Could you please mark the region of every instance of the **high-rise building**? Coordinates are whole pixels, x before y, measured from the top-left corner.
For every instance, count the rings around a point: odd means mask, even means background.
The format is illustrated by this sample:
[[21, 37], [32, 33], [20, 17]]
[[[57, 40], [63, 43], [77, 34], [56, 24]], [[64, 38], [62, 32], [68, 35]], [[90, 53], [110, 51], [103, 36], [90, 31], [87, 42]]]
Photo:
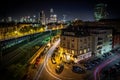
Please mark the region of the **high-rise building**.
[[63, 14], [63, 22], [66, 22], [66, 16], [67, 15]]
[[40, 20], [43, 26], [44, 25], [46, 24], [46, 20], [44, 11], [41, 11], [40, 14]]
[[106, 19], [106, 18], [108, 14], [106, 9], [107, 5], [108, 4], [99, 3], [101, 4], [98, 4], [96, 5], [94, 11], [95, 9], [94, 14], [95, 20], [98, 21], [101, 19]]
[[51, 15], [52, 14], [54, 13], [53, 8], [50, 9], [50, 10]]
[[12, 17], [8, 17], [8, 22], [12, 22]]
[[55, 12], [54, 11], [51, 7], [50, 12], [50, 16], [49, 23], [53, 23], [57, 22], [57, 15], [53, 13]]

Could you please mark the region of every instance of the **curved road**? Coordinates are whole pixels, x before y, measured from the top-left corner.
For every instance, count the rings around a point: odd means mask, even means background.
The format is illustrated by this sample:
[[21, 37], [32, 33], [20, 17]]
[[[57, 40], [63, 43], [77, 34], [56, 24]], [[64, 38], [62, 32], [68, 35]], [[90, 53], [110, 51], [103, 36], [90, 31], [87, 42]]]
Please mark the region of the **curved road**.
[[119, 54], [117, 55], [116, 55], [113, 57], [109, 59], [108, 59], [101, 64], [97, 67], [96, 68], [94, 71], [94, 80], [100, 80], [100, 75], [99, 75], [101, 70], [107, 66], [109, 64], [119, 58], [120, 58], [120, 54]]
[[[51, 47], [45, 56], [44, 60], [43, 65], [39, 67], [38, 71], [37, 71], [33, 80], [39, 80], [40, 77], [42, 72], [43, 72], [43, 71], [45, 68], [47, 72], [49, 73], [47, 69], [46, 69], [46, 65], [48, 61], [48, 60], [57, 46], [59, 44], [60, 40], [60, 38], [55, 44], [54, 42], [54, 46]], [[51, 76], [57, 79], [60, 79], [54, 76]]]

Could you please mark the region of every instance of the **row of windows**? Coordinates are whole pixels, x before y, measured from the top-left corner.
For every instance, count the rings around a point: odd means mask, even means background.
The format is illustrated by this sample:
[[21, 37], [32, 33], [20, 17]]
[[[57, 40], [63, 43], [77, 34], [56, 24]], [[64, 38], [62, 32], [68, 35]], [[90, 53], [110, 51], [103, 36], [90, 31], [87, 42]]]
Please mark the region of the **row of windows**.
[[[84, 54], [90, 51], [90, 48], [87, 48], [80, 50], [78, 54]], [[69, 53], [75, 54], [75, 50], [67, 50], [68, 54]]]
[[[80, 45], [81, 50], [83, 48], [90, 47], [90, 44], [83, 44], [85, 45]], [[67, 42], [67, 48], [70, 48], [70, 44], [71, 43]], [[71, 48], [75, 48], [75, 44], [71, 44]], [[65, 43], [63, 43], [62, 46], [65, 47]]]
[[90, 48], [85, 49], [81, 50], [80, 49], [80, 54], [86, 53], [90, 51]]
[[[89, 36], [88, 38], [82, 39], [80, 39], [80, 42], [86, 42], [91, 40], [91, 38]], [[63, 37], [63, 40], [66, 40], [66, 37]], [[70, 40], [73, 42], [76, 40], [74, 39]]]

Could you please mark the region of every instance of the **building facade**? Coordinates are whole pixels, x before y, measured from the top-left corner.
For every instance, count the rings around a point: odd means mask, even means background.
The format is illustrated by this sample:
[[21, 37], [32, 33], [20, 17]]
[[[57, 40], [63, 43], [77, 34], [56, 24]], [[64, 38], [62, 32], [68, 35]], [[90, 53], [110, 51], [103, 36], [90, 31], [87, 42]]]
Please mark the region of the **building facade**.
[[50, 12], [50, 16], [49, 23], [53, 23], [57, 22], [57, 15], [53, 13], [55, 12], [54, 11], [51, 7]]
[[44, 25], [46, 24], [46, 19], [44, 11], [41, 11], [40, 14], [40, 20], [43, 26]]
[[112, 48], [112, 30], [111, 29], [107, 29], [101, 28], [103, 29], [99, 29], [95, 28], [97, 29], [92, 29], [91, 28], [90, 33], [92, 37], [92, 52], [94, 56], [96, 56], [109, 52]]
[[71, 57], [73, 57], [74, 58], [74, 62], [76, 58], [76, 62], [77, 61], [83, 60], [92, 56], [95, 57], [93, 56], [98, 56], [106, 53], [110, 51], [111, 50], [112, 50], [113, 37], [112, 34], [112, 29], [102, 28], [92, 28], [84, 26], [85, 27], [75, 26], [71, 26], [73, 27], [69, 27], [66, 29], [62, 30], [61, 38], [60, 38], [61, 40], [60, 45], [65, 56], [68, 56], [69, 58], [66, 57], [66, 59], [70, 60], [68, 59]]
[[91, 57], [92, 53], [91, 55], [92, 51], [91, 53], [92, 49], [92, 46], [91, 48], [92, 44], [91, 45], [92, 41], [92, 36], [89, 35], [87, 29], [85, 29], [78, 27], [72, 27], [72, 29], [70, 28], [71, 29], [66, 29], [62, 31], [61, 38], [60, 38], [61, 40], [60, 45], [64, 54], [65, 55], [67, 60], [69, 61], [70, 57], [73, 57], [74, 59], [74, 61], [79, 61], [85, 59], [89, 57]]

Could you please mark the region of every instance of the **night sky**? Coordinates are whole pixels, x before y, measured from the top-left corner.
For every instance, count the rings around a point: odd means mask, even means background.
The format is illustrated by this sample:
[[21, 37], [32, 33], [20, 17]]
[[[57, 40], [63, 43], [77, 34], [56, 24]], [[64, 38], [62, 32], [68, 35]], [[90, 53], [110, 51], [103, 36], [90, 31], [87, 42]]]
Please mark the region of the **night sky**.
[[120, 10], [119, 6], [120, 8], [119, 0], [7, 0], [9, 1], [5, 0], [1, 0], [0, 3], [0, 18], [6, 17], [8, 16], [12, 16], [14, 18], [18, 18], [22, 16], [24, 16], [31, 15], [31, 16], [35, 14], [36, 15], [38, 15], [38, 11], [39, 12], [42, 10], [44, 10], [46, 15], [49, 16], [49, 12], [50, 8], [53, 8], [54, 9], [54, 13], [56, 13], [57, 14], [59, 19], [61, 19], [64, 17], [61, 15], [65, 14], [66, 15], [66, 19], [69, 20], [77, 18], [85, 21], [92, 20], [94, 20], [93, 13], [94, 15], [93, 11], [94, 13], [94, 8], [95, 4], [100, 3], [106, 3], [107, 5], [107, 10], [109, 14], [108, 18], [120, 18]]

